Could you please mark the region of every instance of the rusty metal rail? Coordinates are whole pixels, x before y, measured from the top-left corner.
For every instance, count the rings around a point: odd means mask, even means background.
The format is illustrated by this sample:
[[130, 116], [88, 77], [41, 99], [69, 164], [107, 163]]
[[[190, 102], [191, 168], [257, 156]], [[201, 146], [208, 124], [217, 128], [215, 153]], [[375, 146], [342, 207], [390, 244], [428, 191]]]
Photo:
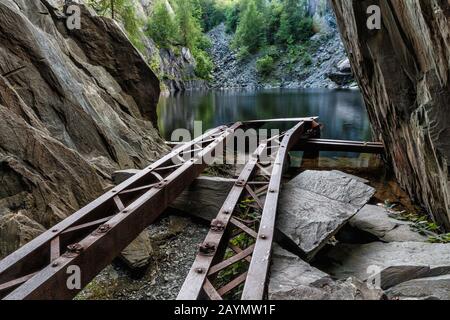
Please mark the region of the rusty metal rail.
[[80, 270], [81, 287], [85, 286], [149, 225], [167, 208], [168, 204], [176, 198], [207, 166], [205, 158], [214, 156], [217, 150], [243, 124], [237, 123], [229, 127], [223, 126], [215, 129], [174, 150], [167, 155], [69, 217], [4, 259], [0, 261], [0, 297], [13, 300], [24, 299], [71, 299], [81, 290], [67, 286], [67, 280], [70, 275], [70, 268], [74, 266]]
[[317, 139], [308, 139], [303, 141], [302, 141], [293, 147], [293, 150], [298, 151], [325, 151], [348, 152], [362, 153], [375, 154], [384, 154], [384, 145], [379, 142], [348, 141], [344, 140]]
[[[216, 219], [212, 221], [210, 230], [204, 242], [200, 245], [198, 254], [177, 298], [179, 300], [194, 300], [201, 299], [220, 300], [227, 297], [246, 299], [263, 299], [273, 237], [276, 211], [284, 164], [290, 149], [303, 138], [313, 134], [314, 128], [318, 128], [315, 123], [310, 117], [309, 119], [303, 119], [293, 128], [281, 136], [272, 138], [261, 143], [242, 171], [235, 185], [230, 192]], [[269, 163], [260, 156], [269, 149], [272, 154]], [[256, 178], [258, 171], [263, 180], [256, 182], [250, 180]]]

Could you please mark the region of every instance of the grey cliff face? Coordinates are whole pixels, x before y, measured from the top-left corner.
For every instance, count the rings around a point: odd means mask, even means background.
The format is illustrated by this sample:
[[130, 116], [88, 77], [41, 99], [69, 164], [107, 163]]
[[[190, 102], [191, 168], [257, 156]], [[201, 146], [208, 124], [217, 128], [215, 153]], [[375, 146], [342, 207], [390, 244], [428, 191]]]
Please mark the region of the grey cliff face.
[[[0, 181], [0, 233], [8, 239], [9, 230], [27, 230], [34, 234], [54, 224], [98, 196], [109, 183], [111, 173], [118, 168], [142, 167], [166, 150], [154, 125], [156, 121], [156, 105], [159, 95], [159, 82], [139, 52], [133, 47], [117, 24], [109, 19], [96, 16], [82, 6], [81, 30], [68, 30], [65, 23], [66, 17], [62, 12], [47, 1], [31, 0], [0, 0]], [[0, 258], [22, 243], [17, 232], [17, 237], [9, 241], [12, 245], [7, 248], [1, 247]]]
[[[450, 154], [450, 115], [448, 111], [450, 98], [450, 30], [449, 26], [450, 8], [448, 1], [431, 0], [389, 1], [383, 0], [373, 1], [333, 0], [332, 2], [344, 42], [356, 77], [362, 90], [375, 134], [385, 143], [398, 180], [414, 199], [418, 200], [438, 222], [450, 229], [450, 202], [448, 162]], [[382, 23], [381, 30], [368, 30], [367, 25], [367, 7], [374, 4], [380, 6]]]

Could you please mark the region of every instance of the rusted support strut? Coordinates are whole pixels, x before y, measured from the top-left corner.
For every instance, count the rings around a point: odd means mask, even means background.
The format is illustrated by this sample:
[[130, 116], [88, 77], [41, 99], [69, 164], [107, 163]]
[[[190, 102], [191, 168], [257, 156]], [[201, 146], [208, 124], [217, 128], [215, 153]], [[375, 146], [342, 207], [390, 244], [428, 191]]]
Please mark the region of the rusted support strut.
[[[201, 299], [220, 300], [231, 294], [233, 298], [239, 296], [243, 299], [263, 299], [272, 242], [278, 196], [280, 188], [284, 164], [290, 149], [306, 134], [312, 134], [315, 122], [311, 119], [301, 120], [297, 125], [283, 135], [262, 142], [250, 158], [240, 175], [237, 182], [230, 192], [217, 217], [211, 224], [211, 228], [205, 240], [201, 246], [191, 269], [182, 287], [177, 300], [192, 300]], [[259, 170], [268, 175], [269, 181], [262, 181], [255, 187], [250, 181]], [[249, 221], [242, 217], [243, 210], [250, 210], [254, 221]], [[268, 161], [260, 156], [267, 150], [271, 151], [271, 156]], [[241, 235], [245, 235], [246, 240], [236, 244], [234, 240]], [[238, 268], [234, 268], [238, 263], [242, 264]], [[244, 283], [244, 293], [240, 294]]]
[[207, 166], [205, 158], [214, 156], [218, 148], [223, 146], [226, 139], [231, 138], [236, 129], [240, 127], [242, 123], [236, 123], [230, 127], [224, 126], [217, 128], [178, 148], [61, 222], [0, 262], [0, 297], [13, 300], [24, 299], [71, 299], [80, 291], [79, 287], [68, 285], [67, 281], [73, 273], [80, 273], [81, 288], [85, 286], [149, 225], [167, 208], [168, 204], [176, 198]]
[[350, 141], [342, 140], [318, 139], [308, 139], [303, 141], [302, 141], [293, 147], [292, 151], [324, 151], [347, 152], [363, 153], [372, 154], [384, 154], [384, 145], [379, 142]]

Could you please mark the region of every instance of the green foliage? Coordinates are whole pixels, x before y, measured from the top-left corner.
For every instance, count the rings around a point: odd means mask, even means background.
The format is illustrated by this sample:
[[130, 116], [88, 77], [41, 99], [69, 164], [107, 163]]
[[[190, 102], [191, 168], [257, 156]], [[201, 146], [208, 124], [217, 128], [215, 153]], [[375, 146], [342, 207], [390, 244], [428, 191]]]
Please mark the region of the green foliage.
[[193, 53], [193, 55], [196, 61], [196, 67], [195, 72], [197, 76], [203, 79], [210, 79], [212, 71], [214, 67], [214, 65], [211, 59], [205, 51], [198, 49], [196, 49]]
[[300, 61], [306, 66], [310, 66], [312, 63], [312, 58], [309, 52], [310, 51], [310, 47], [309, 43], [304, 43], [306, 44], [290, 45], [288, 46], [287, 50], [288, 62], [289, 64], [293, 64], [299, 61]]
[[226, 17], [225, 21], [226, 31], [228, 33], [235, 33], [239, 21], [239, 17], [241, 9], [239, 3], [227, 8], [225, 12], [225, 17]]
[[227, 21], [228, 17], [228, 13], [236, 7], [232, 0], [201, 0], [202, 14], [202, 26], [204, 31], [207, 32], [216, 26], [223, 22]]
[[174, 18], [167, 7], [165, 0], [159, 0], [156, 4], [150, 17], [147, 24], [147, 35], [153, 39], [157, 45], [163, 48], [169, 48], [177, 40], [178, 32], [178, 27], [176, 23]]
[[143, 35], [141, 31], [144, 24], [144, 22], [136, 16], [136, 11], [133, 0], [87, 0], [87, 4], [91, 6], [99, 15], [108, 16], [108, 15], [113, 19], [122, 22], [125, 30], [130, 40], [139, 50], [143, 51], [145, 48], [142, 42], [142, 37]]
[[180, 45], [184, 46], [192, 50], [197, 47], [200, 38], [205, 37], [203, 36], [199, 16], [201, 16], [201, 12], [199, 7], [194, 1], [188, 0], [175, 0], [176, 6], [176, 20], [178, 25], [179, 31], [179, 41]]
[[294, 0], [284, 0], [283, 7], [280, 17], [279, 28], [276, 34], [276, 41], [280, 44], [289, 45], [309, 39], [314, 34], [313, 29], [313, 19], [307, 16], [304, 1]]
[[389, 211], [388, 216], [395, 219], [402, 221], [407, 221], [412, 222], [411, 229], [416, 232], [428, 237], [428, 242], [433, 243], [450, 243], [450, 233], [444, 233], [442, 228], [436, 223], [428, 220], [428, 217], [425, 215], [421, 215], [413, 213], [401, 212], [397, 212], [390, 210], [396, 206], [386, 201], [385, 206]]
[[239, 18], [239, 22], [237, 26], [235, 37], [232, 45], [240, 51], [244, 46], [246, 51], [250, 53], [255, 53], [263, 45], [265, 37], [264, 20], [263, 14], [257, 10], [257, 6], [255, 0], [245, 0], [247, 1], [244, 5], [244, 9], [241, 13]]
[[257, 60], [256, 63], [256, 68], [259, 74], [266, 76], [270, 74], [272, 71], [274, 67], [274, 59], [269, 55], [265, 55]]

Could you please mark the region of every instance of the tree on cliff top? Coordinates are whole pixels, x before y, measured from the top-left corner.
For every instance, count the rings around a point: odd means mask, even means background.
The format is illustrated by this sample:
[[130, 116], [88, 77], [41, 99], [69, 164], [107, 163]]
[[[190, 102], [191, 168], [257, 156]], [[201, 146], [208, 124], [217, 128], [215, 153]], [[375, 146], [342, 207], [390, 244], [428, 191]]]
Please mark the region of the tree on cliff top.
[[87, 0], [87, 4], [91, 6], [99, 15], [105, 16], [109, 16], [113, 19], [121, 22], [130, 40], [138, 49], [143, 50], [144, 48], [141, 38], [142, 34], [141, 30], [144, 22], [136, 16], [136, 9], [133, 0]]
[[241, 54], [246, 52], [250, 53], [254, 53], [261, 47], [264, 42], [265, 36], [264, 17], [262, 13], [258, 11], [257, 6], [255, 0], [246, 0], [248, 1], [244, 4], [244, 8], [240, 15], [233, 44], [233, 46], [239, 50]]
[[166, 0], [158, 0], [148, 21], [147, 30], [148, 36], [152, 38], [160, 47], [166, 48], [170, 48], [171, 45], [176, 42], [178, 34], [178, 27], [175, 21], [175, 17], [168, 11]]

